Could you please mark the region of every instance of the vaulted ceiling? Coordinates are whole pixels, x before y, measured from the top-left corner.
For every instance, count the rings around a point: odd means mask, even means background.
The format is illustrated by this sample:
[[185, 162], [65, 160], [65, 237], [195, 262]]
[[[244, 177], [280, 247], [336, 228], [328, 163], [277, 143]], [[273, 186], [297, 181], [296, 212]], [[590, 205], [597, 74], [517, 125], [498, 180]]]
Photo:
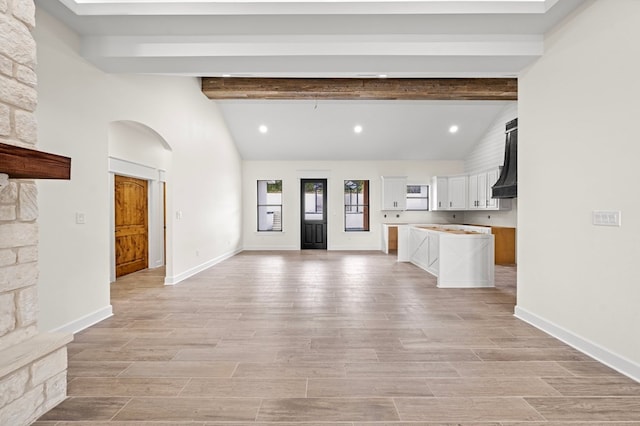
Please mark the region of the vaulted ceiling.
[[[338, 77], [354, 78], [461, 77], [515, 77], [543, 53], [543, 35], [584, 1], [579, 0], [281, 0], [36, 0], [37, 5], [63, 21], [80, 35], [82, 56], [107, 72], [181, 75], [204, 77]], [[417, 159], [428, 158], [462, 159], [474, 142], [465, 141], [460, 149], [452, 150], [438, 132], [455, 122], [461, 128], [458, 137], [478, 137], [478, 129], [486, 129], [505, 104], [499, 102], [447, 103], [329, 102], [314, 110], [317, 114], [303, 114], [310, 106], [300, 101], [217, 101], [245, 158], [260, 159], [291, 156], [297, 146], [311, 135], [322, 135], [322, 140], [343, 141], [344, 126], [358, 123], [369, 130], [358, 135], [378, 158], [401, 159], [413, 151]], [[255, 128], [270, 116], [268, 137], [279, 144], [266, 151]], [[396, 150], [372, 149], [395, 134]], [[344, 145], [326, 154], [331, 159], [346, 159]], [[317, 112], [335, 108], [334, 113], [318, 127]], [[380, 129], [385, 117], [399, 117], [386, 120], [389, 127]], [[433, 149], [421, 149], [423, 144], [434, 144]], [[275, 134], [276, 129], [286, 128], [287, 132]], [[337, 118], [344, 124], [339, 128]], [[302, 149], [296, 156], [304, 156]]]

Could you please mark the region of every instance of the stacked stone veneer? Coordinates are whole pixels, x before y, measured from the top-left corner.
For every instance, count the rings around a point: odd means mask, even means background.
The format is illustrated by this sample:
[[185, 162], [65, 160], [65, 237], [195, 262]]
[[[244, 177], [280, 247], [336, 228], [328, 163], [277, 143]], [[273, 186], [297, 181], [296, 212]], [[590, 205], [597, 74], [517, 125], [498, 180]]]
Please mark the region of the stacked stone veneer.
[[[71, 337], [49, 333], [38, 333], [37, 324], [38, 305], [37, 294], [38, 264], [37, 186], [33, 180], [10, 180], [3, 184], [0, 179], [0, 425], [27, 425], [66, 398], [67, 344]], [[37, 141], [37, 126], [34, 113], [37, 104], [36, 75], [36, 46], [31, 31], [35, 24], [35, 6], [33, 0], [0, 0], [0, 143], [34, 148]], [[0, 175], [4, 171], [0, 162]]]

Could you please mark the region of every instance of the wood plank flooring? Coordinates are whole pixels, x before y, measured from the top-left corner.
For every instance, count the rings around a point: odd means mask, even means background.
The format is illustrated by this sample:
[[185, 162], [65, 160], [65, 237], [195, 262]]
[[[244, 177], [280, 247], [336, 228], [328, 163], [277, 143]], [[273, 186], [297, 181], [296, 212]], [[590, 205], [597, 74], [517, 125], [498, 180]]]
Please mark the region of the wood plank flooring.
[[243, 252], [175, 286], [162, 285], [162, 270], [149, 270], [122, 277], [111, 288], [115, 316], [77, 334], [69, 348], [68, 399], [36, 422], [37, 426], [248, 425], [455, 425], [640, 425], [640, 385], [513, 317], [515, 298], [515, 267], [496, 267], [497, 287], [492, 289], [438, 289], [434, 278], [411, 264], [397, 263], [393, 257], [376, 252], [293, 251], [289, 252]]

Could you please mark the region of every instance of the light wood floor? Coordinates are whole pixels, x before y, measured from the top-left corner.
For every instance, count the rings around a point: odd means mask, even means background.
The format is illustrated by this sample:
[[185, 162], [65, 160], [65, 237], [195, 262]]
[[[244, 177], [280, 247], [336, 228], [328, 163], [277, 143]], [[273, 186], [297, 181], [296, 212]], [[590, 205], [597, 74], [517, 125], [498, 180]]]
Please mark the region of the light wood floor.
[[127, 276], [111, 286], [115, 316], [78, 334], [69, 348], [69, 399], [41, 418], [37, 425], [147, 425], [151, 424], [240, 425], [260, 424], [405, 425], [413, 424], [526, 425], [640, 424], [640, 385], [513, 317], [515, 298], [515, 268], [498, 267], [496, 289], [437, 289], [435, 279], [413, 265], [395, 262], [394, 257], [374, 252], [244, 252], [174, 287], [162, 286], [161, 271], [145, 271]]

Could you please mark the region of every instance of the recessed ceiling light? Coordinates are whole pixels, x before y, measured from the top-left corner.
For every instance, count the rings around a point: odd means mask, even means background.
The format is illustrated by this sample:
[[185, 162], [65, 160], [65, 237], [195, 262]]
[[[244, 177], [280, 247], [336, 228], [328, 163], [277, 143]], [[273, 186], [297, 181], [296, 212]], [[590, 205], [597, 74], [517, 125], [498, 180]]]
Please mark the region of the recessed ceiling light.
[[231, 77], [231, 75], [229, 74], [222, 74], [222, 77], [227, 78], [227, 77]]
[[453, 134], [453, 133], [457, 133], [459, 129], [460, 128], [456, 125], [452, 125], [449, 129], [449, 132]]
[[389, 76], [386, 74], [379, 74], [378, 77], [381, 78], [386, 78]]
[[362, 132], [363, 131], [363, 127], [360, 125], [356, 125], [354, 128], [354, 132], [358, 134]]
[[268, 132], [268, 127], [265, 125], [260, 125], [259, 128], [260, 133], [263, 133], [264, 134]]

